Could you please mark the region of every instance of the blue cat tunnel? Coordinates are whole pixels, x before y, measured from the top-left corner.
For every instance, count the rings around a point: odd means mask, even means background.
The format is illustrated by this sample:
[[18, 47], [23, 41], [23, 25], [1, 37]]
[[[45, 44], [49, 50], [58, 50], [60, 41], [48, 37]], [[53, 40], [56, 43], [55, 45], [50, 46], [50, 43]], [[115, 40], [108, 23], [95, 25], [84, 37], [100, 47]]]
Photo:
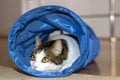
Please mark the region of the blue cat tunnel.
[[[98, 55], [100, 48], [99, 40], [98, 39], [92, 29], [76, 14], [70, 10], [66, 8], [59, 6], [42, 6], [29, 11], [24, 14], [18, 18], [19, 19], [15, 22], [10, 31], [8, 39], [8, 45], [9, 53], [12, 59], [17, 66], [23, 71], [31, 75], [39, 77], [60, 77], [67, 76], [71, 74], [78, 69], [83, 68], [84, 68]], [[67, 32], [72, 35], [76, 37], [77, 37], [78, 40], [80, 44], [79, 44], [81, 52], [80, 51], [80, 55], [78, 58], [72, 65], [72, 66], [66, 69], [61, 72], [44, 72], [33, 70], [30, 66], [29, 60], [31, 53], [33, 50], [35, 42], [35, 39], [36, 35], [39, 35], [43, 42], [47, 40], [49, 36], [52, 32], [57, 31], [57, 30], [61, 30]]]

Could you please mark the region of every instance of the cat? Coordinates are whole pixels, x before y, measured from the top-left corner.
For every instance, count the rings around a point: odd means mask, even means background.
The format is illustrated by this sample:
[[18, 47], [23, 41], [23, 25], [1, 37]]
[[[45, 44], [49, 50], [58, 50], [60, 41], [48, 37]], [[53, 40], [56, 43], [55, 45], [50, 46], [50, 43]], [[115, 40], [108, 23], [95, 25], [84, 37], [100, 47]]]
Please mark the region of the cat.
[[36, 41], [34, 50], [30, 57], [30, 65], [32, 68], [33, 69], [38, 71], [51, 72], [60, 72], [67, 68], [69, 68], [73, 63], [80, 55], [80, 50], [78, 42], [74, 38], [67, 35], [57, 35], [59, 36], [55, 36], [53, 37], [45, 43], [42, 43], [38, 35], [36, 38]]

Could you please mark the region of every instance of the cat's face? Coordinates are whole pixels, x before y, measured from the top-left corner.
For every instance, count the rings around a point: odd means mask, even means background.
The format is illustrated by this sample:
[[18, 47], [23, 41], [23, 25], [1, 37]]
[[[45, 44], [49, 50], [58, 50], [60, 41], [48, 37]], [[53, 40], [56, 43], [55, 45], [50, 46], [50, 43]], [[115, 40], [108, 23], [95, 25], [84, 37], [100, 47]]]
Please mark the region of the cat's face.
[[67, 46], [66, 41], [62, 40], [55, 40], [49, 41], [44, 44], [41, 42], [39, 37], [37, 35], [36, 40], [36, 45], [33, 53], [30, 58], [30, 64], [33, 69], [40, 71], [52, 72], [60, 70], [61, 67], [64, 60], [67, 59]]

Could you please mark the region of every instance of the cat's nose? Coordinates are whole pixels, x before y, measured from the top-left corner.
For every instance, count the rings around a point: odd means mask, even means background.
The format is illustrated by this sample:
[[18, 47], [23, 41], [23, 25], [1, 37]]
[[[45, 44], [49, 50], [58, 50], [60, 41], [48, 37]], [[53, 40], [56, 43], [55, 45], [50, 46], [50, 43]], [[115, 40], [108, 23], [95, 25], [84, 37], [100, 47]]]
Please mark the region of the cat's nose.
[[33, 66], [34, 69], [38, 68], [36, 67], [38, 66]]

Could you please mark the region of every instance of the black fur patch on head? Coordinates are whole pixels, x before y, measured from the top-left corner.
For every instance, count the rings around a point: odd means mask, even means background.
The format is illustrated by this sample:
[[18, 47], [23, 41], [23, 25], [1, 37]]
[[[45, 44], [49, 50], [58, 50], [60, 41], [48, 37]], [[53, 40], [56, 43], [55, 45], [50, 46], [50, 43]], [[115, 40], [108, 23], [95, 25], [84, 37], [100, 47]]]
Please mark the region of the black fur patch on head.
[[[48, 54], [46, 56], [50, 58], [50, 62], [51, 61], [57, 65], [61, 64], [63, 61], [64, 60], [66, 60], [68, 55], [68, 46], [66, 41], [62, 39], [58, 39], [61, 40], [62, 44], [62, 48], [63, 46], [62, 50], [61, 55], [60, 53], [57, 57], [55, 54], [57, 53], [53, 53], [50, 49], [52, 45], [53, 45], [56, 40], [52, 41], [52, 43], [51, 42], [49, 43], [48, 41], [45, 52]], [[52, 44], [51, 45], [48, 47], [48, 44]]]

